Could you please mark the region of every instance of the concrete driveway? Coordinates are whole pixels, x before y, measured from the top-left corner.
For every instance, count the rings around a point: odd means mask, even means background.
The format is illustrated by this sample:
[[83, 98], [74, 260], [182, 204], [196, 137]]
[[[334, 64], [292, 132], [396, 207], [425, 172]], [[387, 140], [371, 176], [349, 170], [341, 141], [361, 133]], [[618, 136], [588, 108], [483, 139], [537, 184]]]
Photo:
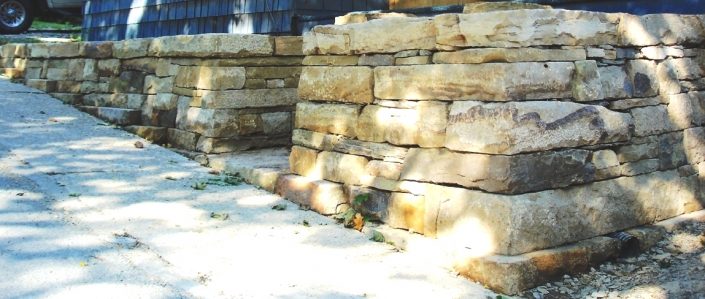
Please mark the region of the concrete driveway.
[[[133, 145], [141, 139], [78, 111], [38, 91], [0, 79], [0, 293], [2, 297], [76, 298], [81, 297], [117, 298], [260, 298], [264, 297], [289, 298], [315, 297], [320, 298], [484, 298], [496, 295], [476, 284], [456, 276], [426, 256], [397, 251], [387, 244], [371, 242], [364, 234], [344, 228], [331, 219], [303, 209], [277, 196], [248, 185], [228, 184], [222, 176], [210, 174], [208, 169], [170, 151], [146, 142], [143, 150]], [[284, 212], [270, 209], [278, 204], [286, 205]], [[206, 186], [204, 190], [195, 190], [194, 185]]]

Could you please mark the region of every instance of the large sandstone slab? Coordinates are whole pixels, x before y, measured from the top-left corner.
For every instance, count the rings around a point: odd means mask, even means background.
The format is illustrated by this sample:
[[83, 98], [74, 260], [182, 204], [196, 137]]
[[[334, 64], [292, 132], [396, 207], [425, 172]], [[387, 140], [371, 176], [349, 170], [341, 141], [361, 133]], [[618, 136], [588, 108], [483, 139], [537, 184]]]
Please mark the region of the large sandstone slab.
[[575, 65], [569, 62], [550, 62], [544, 63], [525, 62], [508, 64], [504, 63], [426, 65], [375, 67], [375, 97], [382, 99], [432, 100], [473, 100], [500, 101], [566, 98], [572, 97], [572, 81]]
[[130, 58], [143, 57], [147, 56], [147, 52], [152, 39], [129, 39], [113, 43], [113, 49], [112, 51], [115, 58], [125, 59]]
[[215, 91], [199, 90], [194, 98], [194, 102], [200, 102], [200, 107], [213, 109], [244, 108], [272, 107], [283, 106], [288, 106], [295, 105], [298, 101], [297, 90], [294, 88], [279, 88], [275, 89], [251, 89], [237, 90]]
[[287, 199], [325, 215], [330, 215], [339, 213], [343, 211], [347, 208], [347, 202], [342, 185], [328, 181], [311, 179], [304, 177], [293, 175], [283, 175], [278, 178], [276, 183], [275, 190], [277, 194]]
[[28, 45], [29, 57], [36, 58], [60, 58], [75, 57], [79, 56], [79, 51], [80, 43], [71, 42], [73, 43], [34, 43]]
[[427, 200], [441, 200], [438, 218], [438, 238], [449, 240], [457, 246], [477, 247], [484, 248], [487, 253], [514, 255], [552, 247], [624, 229], [665, 219], [703, 208], [703, 202], [697, 198], [697, 176], [681, 177], [676, 170], [629, 177], [623, 177], [576, 187], [510, 196], [492, 194], [464, 189], [430, 185], [426, 195]]
[[393, 53], [405, 50], [418, 49], [432, 50], [436, 47], [436, 32], [432, 18], [385, 18], [357, 24], [316, 26], [308, 33], [304, 34], [304, 54], [308, 55], [315, 54], [351, 54], [374, 53]]
[[622, 141], [630, 139], [630, 127], [633, 123], [630, 114], [614, 112], [600, 106], [586, 105], [568, 102], [544, 102], [486, 103], [474, 101], [457, 101], [451, 106], [445, 146], [450, 149], [459, 151], [496, 154], [511, 154], [581, 146]]
[[192, 107], [187, 110], [183, 119], [178, 119], [182, 122], [177, 123], [177, 128], [184, 130], [197, 133], [207, 137], [233, 137], [238, 135], [238, 111], [233, 109], [205, 109]]
[[400, 179], [415, 181], [459, 185], [470, 188], [476, 188], [495, 193], [515, 194], [564, 187], [576, 184], [591, 182], [595, 176], [595, 168], [589, 159], [591, 152], [584, 150], [569, 150], [554, 152], [545, 152], [512, 156], [456, 153], [443, 149], [411, 149], [404, 163]]
[[617, 40], [617, 27], [619, 20], [618, 16], [601, 13], [583, 11], [535, 9], [527, 10], [501, 11], [470, 14], [448, 14], [436, 16], [434, 20], [437, 32], [437, 41], [439, 45], [459, 47], [504, 47], [508, 48], [544, 45], [594, 45], [615, 44]]
[[360, 107], [356, 105], [342, 104], [327, 104], [307, 102], [297, 103], [295, 119], [295, 128], [300, 129], [305, 129], [317, 132], [337, 134], [351, 137], [355, 137], [357, 122], [360, 111]]
[[384, 143], [368, 142], [347, 138], [343, 136], [320, 133], [306, 130], [294, 129], [292, 139], [294, 144], [324, 151], [332, 151], [356, 155], [393, 162], [403, 162], [409, 150], [403, 147], [398, 147]]
[[477, 48], [450, 52], [438, 52], [433, 55], [433, 63], [438, 64], [474, 64], [498, 62], [533, 62], [556, 61], [578, 61], [586, 59], [586, 51], [583, 49], [550, 49], [528, 48]]
[[695, 44], [702, 44], [705, 40], [705, 29], [697, 16], [688, 15], [666, 14], [656, 14], [640, 16], [622, 14], [619, 26], [619, 44], [625, 46], [649, 46], [656, 45]]
[[362, 67], [356, 66], [354, 67], [304, 67], [301, 76], [299, 84], [299, 95], [303, 100], [320, 101], [334, 101], [356, 103], [370, 103], [374, 100], [373, 91], [373, 86], [374, 82], [372, 69], [368, 67]]
[[263, 56], [272, 55], [274, 52], [274, 44], [271, 37], [265, 35], [245, 34], [204, 34], [202, 35], [187, 35], [163, 37], [152, 39], [149, 49], [149, 54], [159, 57], [240, 57]]

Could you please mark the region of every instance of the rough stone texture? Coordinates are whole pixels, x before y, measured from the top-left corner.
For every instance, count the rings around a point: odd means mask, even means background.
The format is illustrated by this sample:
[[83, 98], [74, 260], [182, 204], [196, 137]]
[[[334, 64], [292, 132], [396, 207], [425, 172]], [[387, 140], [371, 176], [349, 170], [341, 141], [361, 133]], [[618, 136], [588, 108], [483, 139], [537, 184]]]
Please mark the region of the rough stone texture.
[[433, 55], [433, 63], [440, 64], [474, 64], [500, 62], [533, 62], [556, 61], [578, 61], [586, 59], [586, 53], [584, 49], [550, 49], [528, 48], [479, 48], [475, 49], [466, 49], [458, 51], [448, 52], [438, 52]]
[[436, 40], [434, 24], [431, 18], [387, 18], [374, 20], [363, 23], [334, 26], [330, 25], [314, 27], [309, 33], [304, 34], [304, 53], [308, 55], [315, 54], [345, 54], [368, 53], [392, 53], [404, 50], [415, 49], [424, 49], [428, 50], [435, 49]]
[[196, 151], [196, 145], [199, 139], [199, 135], [194, 133], [182, 130], [177, 129], [169, 128], [167, 133], [169, 134], [167, 138], [168, 142], [171, 146], [191, 151]]
[[168, 129], [163, 127], [143, 126], [126, 126], [124, 129], [127, 131], [139, 136], [145, 139], [158, 144], [164, 144], [168, 142]]
[[490, 194], [458, 188], [430, 186], [425, 198], [436, 198], [442, 201], [438, 217], [438, 237], [453, 240], [457, 246], [473, 246], [484, 244], [491, 253], [513, 255], [556, 246], [646, 223], [650, 223], [703, 208], [692, 191], [697, 181], [692, 178], [681, 178], [675, 170], [630, 177], [623, 177], [577, 187], [510, 196]]
[[650, 46], [662, 44], [666, 45], [683, 44], [701, 44], [705, 39], [702, 25], [697, 16], [690, 16], [670, 14], [657, 14], [637, 16], [622, 14], [619, 26], [619, 44], [627, 46]]
[[322, 178], [331, 181], [349, 184], [359, 184], [361, 176], [365, 174], [365, 167], [369, 161], [367, 158], [359, 156], [339, 153], [335, 152], [323, 151], [317, 156], [316, 167], [321, 174]]
[[113, 57], [123, 59], [147, 56], [147, 51], [151, 42], [151, 39], [129, 39], [113, 43]]
[[528, 102], [506, 103], [488, 103], [468, 101], [466, 102], [454, 102], [451, 108], [446, 135], [446, 147], [452, 150], [496, 154], [512, 154], [613, 142], [629, 140], [632, 119], [628, 114], [614, 112], [600, 106], [585, 105], [567, 102]]
[[573, 96], [576, 101], [582, 102], [602, 100], [604, 96], [600, 75], [598, 71], [598, 67], [596, 62], [592, 60], [580, 61], [575, 62], [575, 77], [573, 83]]
[[205, 34], [201, 35], [187, 35], [156, 38], [152, 40], [149, 46], [149, 54], [159, 57], [237, 57], [266, 56], [274, 54], [274, 45], [272, 40], [269, 36], [248, 34]]
[[84, 56], [90, 58], [100, 59], [111, 58], [113, 54], [113, 42], [87, 42], [80, 44], [79, 55]]
[[594, 178], [595, 167], [589, 161], [590, 152], [582, 150], [570, 150], [511, 156], [454, 153], [444, 149], [411, 149], [405, 161], [401, 176], [401, 180], [419, 181], [437, 183], [454, 184], [472, 188], [477, 188], [491, 192], [514, 194], [563, 187], [575, 184], [591, 182]]
[[87, 112], [93, 114], [97, 117], [109, 122], [120, 125], [135, 125], [140, 123], [141, 114], [139, 110], [131, 109], [118, 108], [106, 107], [99, 107], [87, 110]]
[[209, 90], [216, 90], [239, 89], [243, 88], [245, 84], [245, 68], [241, 67], [202, 67], [180, 67], [177, 75], [174, 80], [174, 85], [181, 87], [202, 89]]
[[320, 55], [318, 56], [306, 56], [303, 61], [302, 65], [323, 66], [352, 66], [357, 65], [359, 60], [359, 56], [353, 56], [347, 55], [343, 56], [327, 55]]
[[29, 44], [28, 48], [29, 52], [29, 57], [36, 58], [60, 58], [75, 57], [79, 56], [79, 43], [58, 43], [54, 44], [40, 43], [36, 43], [34, 44]]
[[286, 146], [290, 143], [287, 138], [272, 136], [251, 136], [231, 138], [212, 138], [201, 136], [198, 141], [196, 147], [197, 151], [209, 154], [216, 154], [246, 151], [261, 148], [282, 146]]
[[350, 137], [355, 137], [357, 122], [360, 111], [360, 107], [356, 105], [340, 104], [322, 104], [303, 102], [297, 104], [295, 120], [295, 128], [306, 129], [319, 132], [338, 134]]
[[616, 16], [600, 13], [580, 11], [536, 9], [538, 10], [529, 10], [502, 11], [472, 14], [455, 14], [439, 15], [434, 18], [437, 32], [437, 44], [460, 47], [521, 47], [541, 45], [592, 45], [615, 44], [617, 40], [617, 25], [619, 21]]
[[347, 200], [342, 185], [328, 181], [316, 180], [294, 175], [283, 175], [278, 178], [275, 189], [277, 194], [294, 202], [311, 209], [319, 213], [326, 215], [338, 214], [346, 209]]
[[305, 67], [302, 72], [299, 85], [299, 96], [301, 99], [314, 101], [335, 101], [355, 103], [370, 103], [374, 100], [373, 91], [373, 84], [374, 82], [372, 69], [367, 67]]
[[657, 96], [659, 88], [656, 72], [656, 62], [645, 60], [629, 60], [626, 65], [626, 72], [633, 88], [633, 97], [648, 97]]
[[375, 84], [374, 93], [377, 98], [384, 99], [432, 100], [477, 100], [500, 101], [523, 100], [554, 98], [568, 98], [572, 96], [571, 79], [575, 70], [574, 63], [561, 62], [529, 63], [508, 64], [494, 63], [471, 65], [450, 64], [444, 65], [425, 65], [382, 67], [375, 68]]
[[303, 38], [296, 36], [278, 36], [274, 37], [274, 41], [275, 55], [292, 56], [303, 56]]
[[278, 88], [274, 89], [249, 89], [239, 90], [217, 91], [198, 91], [196, 97], [196, 101], [200, 101], [202, 108], [220, 109], [233, 108], [247, 108], [262, 107], [285, 106], [295, 105], [298, 101], [297, 90], [293, 88]]
[[375, 159], [394, 162], [403, 162], [406, 156], [408, 150], [406, 148], [398, 147], [383, 143], [377, 143], [367, 142], [346, 138], [342, 136], [326, 134], [304, 130], [294, 130], [292, 139], [294, 144], [316, 149], [318, 150], [333, 151], [363, 156]]
[[397, 109], [373, 105], [369, 105], [364, 108], [358, 120], [357, 131], [357, 138], [364, 141], [379, 142], [387, 142], [397, 145], [418, 145], [422, 147], [442, 147], [445, 140], [445, 129], [447, 124], [448, 112], [447, 104], [440, 102], [423, 102], [418, 105], [416, 109]]
[[391, 227], [405, 229], [411, 232], [417, 232], [422, 233], [426, 230], [424, 218], [425, 216], [425, 197], [403, 193], [392, 193], [389, 198], [388, 215], [386, 223]]
[[229, 109], [206, 109], [190, 107], [186, 113], [183, 122], [177, 123], [177, 128], [184, 130], [197, 133], [209, 137], [232, 137], [238, 135], [238, 114], [237, 110]]
[[316, 167], [316, 161], [319, 151], [299, 146], [293, 146], [289, 158], [289, 166], [292, 172], [309, 178], [321, 179], [322, 175]]
[[395, 64], [395, 59], [393, 55], [377, 54], [373, 54], [369, 55], [363, 55], [359, 57], [358, 65], [367, 66], [387, 66]]
[[629, 79], [624, 69], [620, 66], [609, 66], [605, 67], [600, 67], [598, 70], [603, 91], [605, 98], [610, 99], [631, 97], [633, 92], [632, 83]]

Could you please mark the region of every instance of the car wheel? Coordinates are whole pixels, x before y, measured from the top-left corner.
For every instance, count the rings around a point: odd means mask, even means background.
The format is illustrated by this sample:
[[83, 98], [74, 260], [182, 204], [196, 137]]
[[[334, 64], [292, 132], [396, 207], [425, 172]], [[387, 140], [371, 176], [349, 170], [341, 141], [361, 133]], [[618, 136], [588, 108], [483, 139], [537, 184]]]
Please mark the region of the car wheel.
[[21, 33], [27, 30], [30, 26], [34, 17], [34, 9], [28, 0], [0, 0], [0, 31], [4, 33], [13, 34]]

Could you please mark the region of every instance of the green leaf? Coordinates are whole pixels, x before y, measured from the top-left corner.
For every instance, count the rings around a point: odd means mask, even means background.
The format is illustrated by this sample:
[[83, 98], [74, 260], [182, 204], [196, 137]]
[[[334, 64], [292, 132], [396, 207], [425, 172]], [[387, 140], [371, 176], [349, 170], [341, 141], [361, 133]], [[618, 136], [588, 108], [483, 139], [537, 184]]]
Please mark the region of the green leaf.
[[354, 198], [353, 203], [354, 206], [360, 206], [364, 204], [370, 198], [370, 194], [366, 193], [364, 194], [359, 194]]
[[196, 182], [190, 187], [193, 188], [195, 190], [205, 190], [207, 186], [207, 183], [205, 182]]
[[385, 242], [385, 238], [383, 234], [375, 230], [373, 233], [372, 237], [369, 239], [375, 242]]
[[286, 210], [287, 208], [288, 207], [284, 204], [277, 204], [272, 207], [273, 210], [282, 211]]
[[303, 220], [302, 225], [306, 227], [310, 227], [310, 224], [307, 220]]
[[78, 197], [82, 195], [79, 193], [71, 193], [70, 192], [69, 197]]
[[224, 221], [229, 219], [229, 214], [227, 213], [221, 213], [211, 212], [210, 217], [211, 218], [220, 220]]

